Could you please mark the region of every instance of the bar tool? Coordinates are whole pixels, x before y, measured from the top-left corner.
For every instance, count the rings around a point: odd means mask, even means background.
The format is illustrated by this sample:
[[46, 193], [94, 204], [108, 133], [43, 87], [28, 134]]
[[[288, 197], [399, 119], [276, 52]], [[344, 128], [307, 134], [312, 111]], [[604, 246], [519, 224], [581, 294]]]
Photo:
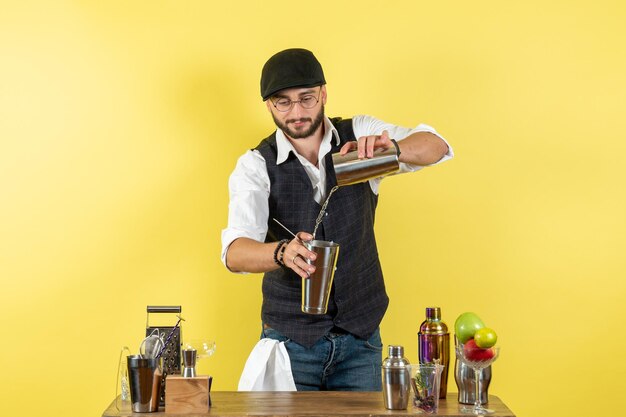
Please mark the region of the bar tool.
[[374, 150], [374, 157], [358, 159], [358, 151], [352, 151], [343, 155], [336, 153], [332, 155], [334, 170], [338, 186], [343, 186], [355, 184], [394, 173], [399, 171], [399, 149], [397, 143], [394, 142], [395, 147], [391, 147], [385, 150], [381, 149]]
[[450, 337], [447, 326], [441, 319], [441, 311], [440, 307], [428, 307], [426, 310], [426, 320], [421, 323], [418, 335], [418, 351], [419, 363], [424, 364], [433, 363], [436, 361], [443, 366], [440, 382], [440, 391], [439, 398], [446, 398], [447, 388], [448, 373], [450, 358]]
[[383, 383], [383, 392], [385, 408], [392, 410], [403, 410], [407, 409], [409, 399], [411, 390], [411, 366], [408, 360], [404, 356], [404, 350], [403, 346], [389, 345], [388, 350], [389, 356], [384, 360], [382, 365]]
[[304, 313], [313, 314], [326, 314], [333, 282], [340, 247], [337, 243], [319, 240], [302, 242], [308, 250], [315, 252], [316, 256], [316, 260], [304, 259], [308, 264], [315, 265], [315, 271], [310, 274], [308, 278], [302, 278], [301, 305], [301, 309]]
[[160, 333], [159, 329], [154, 329], [147, 337], [143, 339], [140, 345], [139, 350], [140, 355], [144, 358], [149, 359], [155, 358], [161, 350], [164, 344], [163, 339], [163, 334]]
[[[162, 370], [163, 376], [165, 379], [168, 375], [181, 374], [181, 362], [182, 364], [181, 350], [182, 330], [180, 324], [180, 320], [181, 306], [147, 306], [146, 335], [150, 336], [157, 328], [159, 336], [163, 337], [167, 336], [166, 340], [163, 342], [154, 358], [162, 359]], [[156, 313], [163, 314], [175, 314], [179, 319], [175, 326], [170, 325], [161, 325], [159, 321], [158, 325], [151, 324], [151, 315]], [[162, 384], [160, 400], [160, 404], [163, 405], [165, 401], [165, 384]]]
[[127, 357], [131, 403], [132, 411], [138, 413], [158, 411], [163, 383], [163, 377], [160, 358], [145, 358], [140, 355], [131, 355]]
[[272, 218], [272, 220], [273, 220], [290, 234], [294, 237], [294, 238], [299, 240], [299, 238], [289, 229], [279, 221], [275, 218]]
[[196, 375], [195, 364], [196, 366], [197, 351], [194, 349], [183, 349], [182, 353], [183, 359], [183, 369], [182, 376], [188, 378], [195, 377]]

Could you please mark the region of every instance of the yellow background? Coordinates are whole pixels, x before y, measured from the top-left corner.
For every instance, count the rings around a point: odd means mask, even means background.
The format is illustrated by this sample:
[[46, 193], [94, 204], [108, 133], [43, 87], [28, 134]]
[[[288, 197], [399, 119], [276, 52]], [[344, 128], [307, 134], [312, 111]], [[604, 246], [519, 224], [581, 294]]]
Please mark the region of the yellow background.
[[453, 144], [457, 158], [438, 167], [384, 181], [377, 219], [378, 242], [391, 303], [382, 325], [383, 344], [404, 344], [409, 360], [417, 361], [416, 333], [427, 306], [439, 305], [450, 328], [460, 312], [473, 311], [498, 332], [502, 349], [490, 388], [519, 416], [576, 416], [620, 413], [626, 369], [624, 358], [626, 197], [624, 192], [626, 137], [625, 7], [621, 1], [490, 2], [412, 1], [225, 2], [221, 1], [1, 1], [0, 6], [0, 241], [1, 415], [100, 415], [113, 398], [119, 349], [126, 344], [136, 352], [144, 330], [146, 305], [183, 305], [184, 337], [215, 337], [218, 352], [198, 367], [214, 376], [214, 390], [234, 390], [248, 353], [260, 335], [260, 275], [230, 275], [220, 263], [220, 233], [227, 220], [227, 180], [238, 156], [271, 131], [273, 124], [258, 93], [260, 68], [270, 55], [286, 47], [311, 48], [323, 64], [328, 82], [328, 114], [346, 117], [363, 112], [407, 127], [422, 122], [432, 125]]

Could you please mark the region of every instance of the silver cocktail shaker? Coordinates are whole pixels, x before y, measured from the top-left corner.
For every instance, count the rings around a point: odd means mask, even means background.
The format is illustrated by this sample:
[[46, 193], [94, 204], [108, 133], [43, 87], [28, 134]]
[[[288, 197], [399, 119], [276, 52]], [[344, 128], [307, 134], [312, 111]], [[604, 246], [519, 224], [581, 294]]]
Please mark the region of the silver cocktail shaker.
[[315, 252], [317, 257], [315, 261], [306, 260], [307, 263], [315, 265], [316, 269], [308, 278], [302, 278], [301, 309], [304, 313], [311, 314], [326, 314], [330, 295], [340, 247], [337, 243], [319, 240], [302, 242], [308, 250]]
[[127, 357], [127, 364], [129, 375], [129, 382], [131, 402], [131, 408], [133, 413], [156, 412], [159, 406], [161, 389], [163, 385], [162, 358], [145, 358], [141, 355], [131, 355]]
[[424, 364], [433, 363], [438, 360], [440, 364], [444, 366], [441, 376], [439, 398], [445, 399], [447, 392], [447, 385], [450, 356], [450, 337], [447, 326], [441, 319], [441, 311], [439, 307], [428, 307], [426, 310], [426, 319], [421, 325], [418, 334], [418, 352], [419, 362]]
[[[476, 395], [475, 376], [473, 369], [455, 358], [455, 380], [458, 390], [458, 402], [464, 404], [475, 404]], [[480, 382], [480, 404], [488, 404], [488, 388], [491, 380], [492, 372], [491, 365], [482, 370]], [[455, 346], [459, 343], [455, 336]]]
[[391, 147], [385, 150], [379, 149], [375, 150], [373, 157], [360, 159], [359, 160], [357, 151], [351, 151], [342, 156], [338, 152], [332, 155], [333, 166], [337, 181], [337, 186], [344, 186], [362, 182], [394, 173], [399, 171], [399, 149], [397, 143], [394, 142], [395, 147]]
[[411, 393], [410, 388], [411, 373], [409, 361], [404, 356], [404, 350], [402, 346], [396, 346], [390, 345], [388, 348], [389, 356], [383, 362], [382, 366], [383, 388], [384, 401], [386, 409], [395, 410], [406, 410]]

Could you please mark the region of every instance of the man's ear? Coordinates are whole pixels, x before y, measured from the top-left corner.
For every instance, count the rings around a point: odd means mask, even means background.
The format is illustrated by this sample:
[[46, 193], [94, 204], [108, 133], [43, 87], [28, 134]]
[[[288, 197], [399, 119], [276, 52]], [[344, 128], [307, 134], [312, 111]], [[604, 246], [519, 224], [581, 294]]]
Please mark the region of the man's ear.
[[270, 113], [271, 113], [271, 108], [270, 106], [272, 105], [269, 98], [265, 102], [267, 108]]
[[323, 105], [326, 105], [327, 97], [326, 85], [323, 85], [321, 88], [321, 100]]

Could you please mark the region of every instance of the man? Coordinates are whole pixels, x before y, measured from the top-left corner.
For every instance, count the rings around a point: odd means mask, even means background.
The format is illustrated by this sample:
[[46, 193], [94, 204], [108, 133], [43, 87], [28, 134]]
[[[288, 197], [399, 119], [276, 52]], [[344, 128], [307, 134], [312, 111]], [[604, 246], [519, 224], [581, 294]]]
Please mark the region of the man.
[[[356, 116], [351, 120], [328, 119], [323, 112], [328, 96], [322, 66], [310, 51], [302, 49], [287, 49], [272, 56], [263, 67], [261, 78], [261, 95], [278, 129], [255, 148], [240, 158], [229, 182], [230, 198], [228, 227], [222, 233], [222, 260], [230, 271], [238, 272], [264, 273], [262, 316], [264, 337], [285, 342], [297, 390], [350, 390], [381, 391], [381, 369], [382, 345], [378, 328], [388, 305], [374, 234], [374, 217], [381, 178], [340, 188], [333, 194], [315, 239], [335, 241], [341, 245], [327, 314], [313, 315], [301, 312], [301, 278], [307, 278], [316, 268], [305, 260], [315, 261], [315, 253], [306, 249], [302, 242], [313, 239], [312, 232], [321, 206], [336, 182], [332, 165], [331, 153], [357, 150], [360, 158], [372, 157], [375, 149], [387, 149], [395, 145], [391, 138], [397, 140], [401, 172], [412, 172], [454, 156], [447, 143], [429, 126], [423, 125], [410, 129], [392, 125], [369, 116]], [[294, 239], [274, 219], [298, 234]]]

